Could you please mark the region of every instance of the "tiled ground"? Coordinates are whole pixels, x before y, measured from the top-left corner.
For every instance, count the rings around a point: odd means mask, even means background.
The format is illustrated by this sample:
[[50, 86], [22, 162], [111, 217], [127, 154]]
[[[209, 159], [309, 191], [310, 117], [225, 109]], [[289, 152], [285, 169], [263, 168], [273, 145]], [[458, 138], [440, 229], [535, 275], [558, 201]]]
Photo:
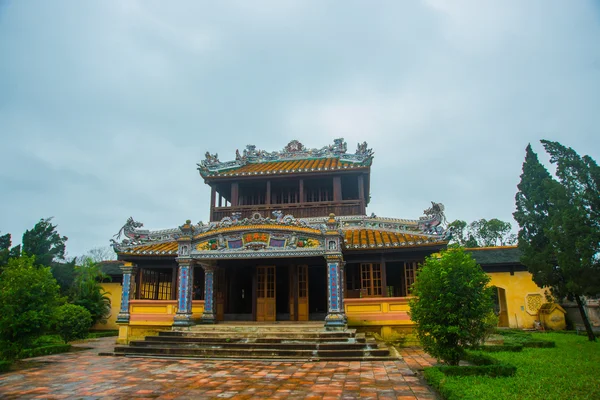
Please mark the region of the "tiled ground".
[[436, 364], [437, 360], [424, 352], [422, 348], [414, 347], [407, 348], [403, 348], [399, 351], [404, 361], [405, 361], [409, 368], [415, 371], [421, 371], [424, 367], [428, 367]]
[[[370, 398], [387, 399], [435, 399], [434, 394], [408, 367], [404, 361], [379, 362], [323, 362], [311, 363], [178, 360], [113, 357], [97, 357], [98, 351], [111, 351], [115, 338], [103, 338], [86, 344], [95, 346], [92, 350], [28, 359], [28, 368], [0, 375], [0, 399], [30, 398], [53, 399], [77, 398], [92, 399], [153, 398], [170, 399], [203, 398], [258, 399], [275, 398], [298, 399]], [[407, 358], [417, 360], [420, 356], [416, 351]]]

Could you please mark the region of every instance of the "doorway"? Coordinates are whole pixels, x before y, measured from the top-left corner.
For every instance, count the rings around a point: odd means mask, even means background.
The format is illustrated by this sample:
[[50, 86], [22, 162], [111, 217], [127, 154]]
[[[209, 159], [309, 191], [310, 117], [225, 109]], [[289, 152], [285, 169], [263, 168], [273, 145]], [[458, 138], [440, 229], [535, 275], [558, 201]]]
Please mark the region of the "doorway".
[[325, 266], [310, 266], [308, 269], [308, 296], [310, 300], [308, 303], [308, 319], [314, 321], [323, 321], [327, 313], [327, 271]]
[[276, 266], [258, 266], [257, 269], [256, 316], [257, 321], [271, 322], [276, 320]]

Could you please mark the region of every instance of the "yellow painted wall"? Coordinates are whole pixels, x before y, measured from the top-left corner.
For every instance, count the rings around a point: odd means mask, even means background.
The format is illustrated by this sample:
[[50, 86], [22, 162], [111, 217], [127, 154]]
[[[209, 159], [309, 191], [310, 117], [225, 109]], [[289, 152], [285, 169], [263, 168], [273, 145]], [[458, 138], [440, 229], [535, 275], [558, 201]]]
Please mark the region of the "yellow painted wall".
[[121, 283], [106, 282], [101, 284], [104, 290], [110, 293], [108, 296], [111, 300], [111, 313], [108, 319], [106, 324], [99, 323], [93, 326], [92, 329], [97, 330], [115, 330], [119, 329], [119, 325], [116, 324], [117, 315], [118, 315], [120, 308], [122, 289]]
[[534, 327], [534, 321], [538, 319], [537, 312], [533, 313], [527, 311], [526, 300], [528, 295], [542, 295], [542, 304], [545, 303], [544, 289], [540, 288], [533, 282], [531, 273], [524, 271], [516, 271], [513, 276], [508, 272], [487, 273], [491, 278], [490, 285], [505, 289], [508, 323], [510, 328], [530, 329]]

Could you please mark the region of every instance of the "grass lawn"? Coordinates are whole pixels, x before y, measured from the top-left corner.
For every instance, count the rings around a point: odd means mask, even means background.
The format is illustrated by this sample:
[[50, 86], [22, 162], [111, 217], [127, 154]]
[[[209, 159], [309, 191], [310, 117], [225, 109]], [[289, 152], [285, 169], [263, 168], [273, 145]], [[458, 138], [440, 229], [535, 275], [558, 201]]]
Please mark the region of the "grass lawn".
[[477, 376], [463, 377], [455, 377], [438, 375], [442, 373], [432, 371], [440, 380], [440, 390], [449, 399], [475, 399], [479, 400], [494, 399], [558, 399], [600, 399], [600, 342], [589, 342], [585, 336], [550, 333], [534, 333], [533, 338], [543, 340], [550, 340], [556, 343], [556, 348], [524, 348], [522, 352], [500, 352], [491, 354], [494, 358], [515, 365], [517, 369], [516, 376], [507, 378], [494, 378]]

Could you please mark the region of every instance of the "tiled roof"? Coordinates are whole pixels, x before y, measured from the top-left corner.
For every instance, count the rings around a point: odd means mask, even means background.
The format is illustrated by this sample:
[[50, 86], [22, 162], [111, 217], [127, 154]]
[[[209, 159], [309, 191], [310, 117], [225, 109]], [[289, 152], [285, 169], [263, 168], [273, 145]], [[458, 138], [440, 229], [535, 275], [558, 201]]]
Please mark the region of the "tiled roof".
[[213, 236], [220, 233], [224, 233], [236, 231], [261, 230], [274, 230], [293, 231], [309, 233], [316, 234], [321, 234], [321, 231], [317, 229], [308, 227], [290, 226], [283, 225], [265, 224], [252, 224], [250, 225], [237, 226], [225, 227], [216, 229], [203, 233], [194, 236], [194, 239], [197, 239], [205, 237]]
[[446, 242], [441, 241], [437, 238], [428, 237], [423, 235], [386, 231], [371, 229], [351, 229], [345, 231], [344, 239], [346, 250], [385, 248], [394, 248], [413, 247], [430, 246], [434, 244], [445, 244]]
[[120, 253], [121, 255], [152, 256], [172, 256], [177, 255], [178, 245], [177, 241], [172, 241], [168, 242], [157, 243], [148, 245], [141, 245], [130, 249], [126, 249]]
[[520, 258], [522, 254], [517, 246], [499, 246], [497, 247], [467, 248], [466, 251], [471, 253], [473, 258], [475, 259], [477, 263], [482, 265], [503, 264], [520, 264]]
[[242, 176], [265, 175], [274, 175], [294, 173], [306, 173], [323, 171], [342, 170], [351, 170], [364, 169], [369, 167], [360, 164], [341, 161], [337, 158], [322, 158], [318, 159], [308, 159], [296, 160], [278, 161], [254, 163], [249, 163], [238, 168], [227, 170], [209, 174], [207, 177], [221, 177]]
[[103, 261], [99, 263], [100, 268], [102, 272], [110, 276], [118, 275], [122, 275], [122, 272], [120, 267], [123, 265], [123, 261]]
[[[370, 229], [348, 229], [344, 231], [344, 248], [347, 250], [363, 250], [389, 248], [404, 248], [428, 246], [447, 243], [437, 238], [424, 235], [388, 231], [384, 230]], [[178, 243], [175, 241], [146, 245], [142, 245], [125, 250], [119, 253], [121, 255], [144, 256], [177, 256]], [[302, 227], [281, 227], [270, 225], [251, 225], [243, 227], [243, 230], [270, 229], [279, 229], [283, 230], [288, 229], [292, 229], [298, 231], [303, 231], [307, 233], [320, 234], [320, 231], [312, 228]], [[218, 233], [240, 230], [240, 227], [227, 227], [197, 235], [193, 239], [198, 239], [204, 237], [213, 236]]]

